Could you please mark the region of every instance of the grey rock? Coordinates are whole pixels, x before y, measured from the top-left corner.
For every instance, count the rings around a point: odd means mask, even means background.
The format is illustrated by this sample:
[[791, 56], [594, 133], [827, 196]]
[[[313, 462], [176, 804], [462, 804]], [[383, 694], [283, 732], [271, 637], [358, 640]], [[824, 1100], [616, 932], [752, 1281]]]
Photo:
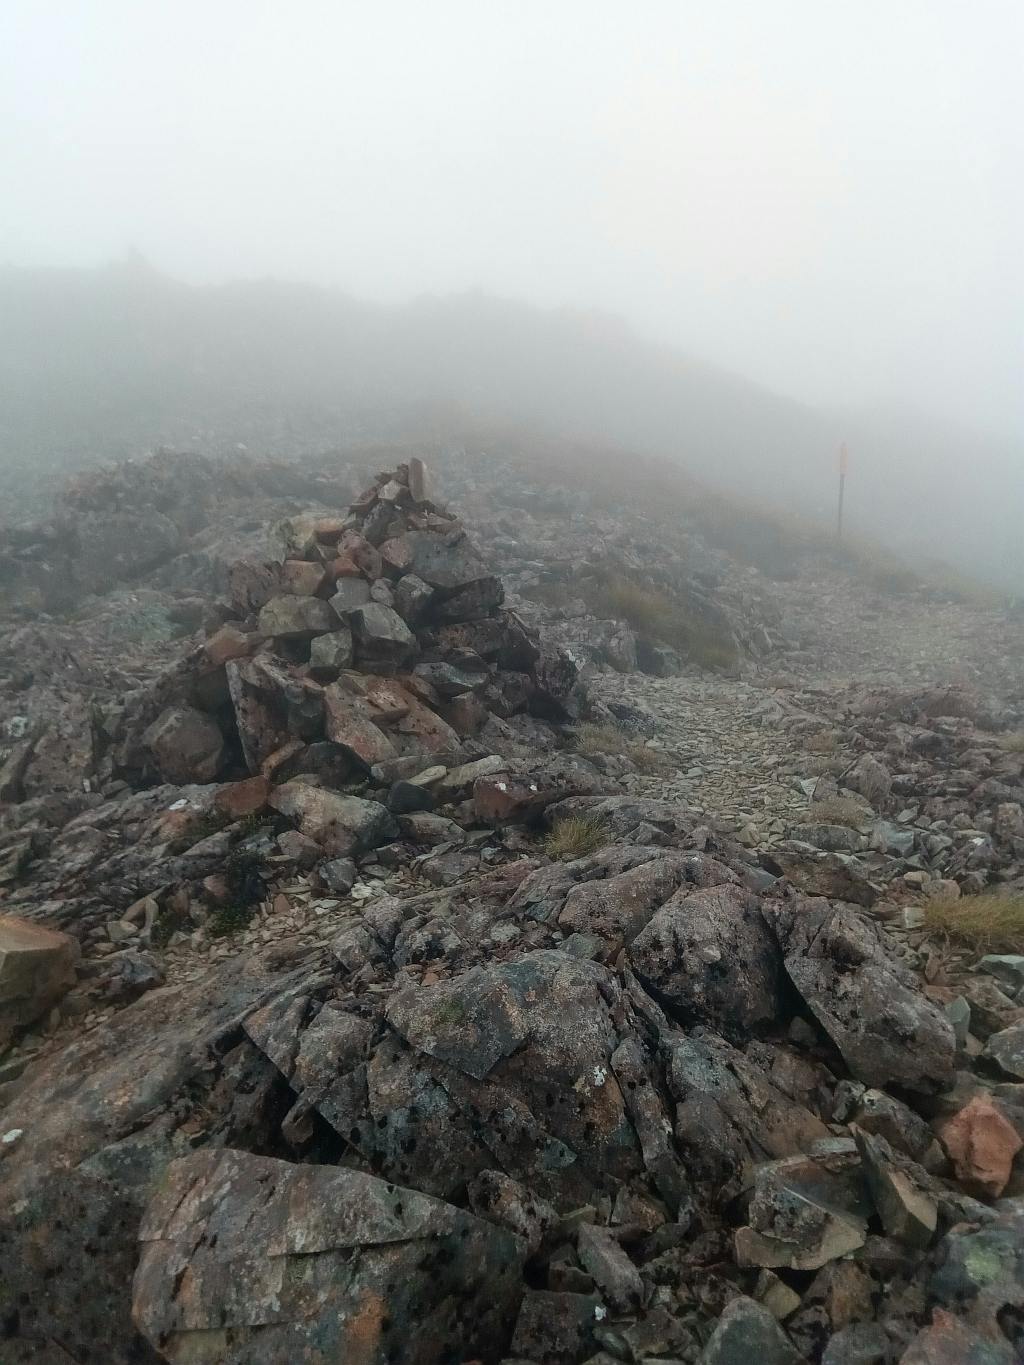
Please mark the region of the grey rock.
[[644, 1294], [643, 1282], [639, 1272], [608, 1229], [591, 1223], [582, 1223], [578, 1231], [577, 1250], [581, 1265], [588, 1272], [607, 1303], [619, 1313], [637, 1312], [642, 1305]]
[[282, 785], [273, 790], [268, 801], [271, 807], [295, 821], [300, 831], [316, 842], [328, 853], [340, 857], [374, 847], [397, 834], [397, 828], [391, 815], [380, 803], [338, 793], [297, 780]]
[[952, 1079], [955, 1045], [953, 1030], [946, 1016], [917, 990], [913, 976], [883, 949], [882, 931], [851, 907], [808, 901], [791, 905], [763, 906], [763, 911], [782, 948], [786, 972], [823, 1028], [837, 1046], [852, 1074], [867, 1085], [883, 1088], [892, 1084], [915, 1090], [935, 1090]]
[[707, 1023], [723, 1033], [745, 1037], [751, 1030], [774, 1022], [784, 1013], [782, 960], [777, 944], [760, 913], [760, 902], [755, 895], [735, 885], [719, 885], [700, 890], [680, 890], [657, 911], [629, 948], [629, 961], [640, 979], [681, 1023]]
[[161, 776], [167, 781], [182, 784], [191, 782], [206, 783], [214, 780], [224, 763], [224, 740], [220, 728], [212, 717], [191, 707], [177, 706], [166, 709], [144, 733], [143, 739]]
[[347, 620], [356, 609], [368, 604], [371, 600], [371, 591], [370, 584], [362, 578], [351, 576], [345, 576], [337, 579], [335, 592], [329, 599], [330, 606], [341, 620]]
[[318, 874], [321, 881], [327, 889], [341, 895], [345, 895], [353, 888], [357, 875], [357, 870], [355, 864], [351, 859], [342, 858], [329, 860], [321, 863], [318, 868]]
[[352, 628], [356, 644], [356, 654], [362, 666], [372, 671], [381, 671], [406, 668], [411, 664], [418, 650], [416, 639], [403, 620], [393, 609], [378, 603], [371, 602], [354, 610], [351, 615]]
[[351, 666], [353, 658], [353, 641], [351, 631], [344, 628], [317, 637], [312, 641], [310, 651], [310, 671], [317, 675], [335, 675], [340, 671]]
[[337, 628], [338, 618], [326, 601], [313, 597], [289, 595], [282, 595], [270, 599], [260, 610], [257, 629], [265, 636], [288, 639], [310, 638]]
[[741, 1296], [731, 1301], [723, 1311], [707, 1344], [701, 1354], [699, 1365], [749, 1365], [756, 1361], [758, 1365], [806, 1365], [805, 1359], [794, 1347], [771, 1313], [752, 1299]]
[[206, 1149], [172, 1162], [164, 1185], [147, 1207], [139, 1236], [143, 1250], [133, 1284], [133, 1316], [144, 1334], [167, 1358], [187, 1358], [196, 1365], [274, 1365], [299, 1358], [314, 1363], [359, 1359], [369, 1365], [384, 1365], [398, 1353], [411, 1365], [441, 1365], [456, 1339], [467, 1356], [492, 1354], [494, 1341], [508, 1338], [518, 1306], [525, 1244], [507, 1232], [428, 1196], [343, 1168], [292, 1164], [236, 1151]]
[[991, 1034], [985, 1045], [984, 1056], [994, 1061], [1004, 1072], [1018, 1079], [1024, 1080], [1024, 1024], [1017, 1024]]

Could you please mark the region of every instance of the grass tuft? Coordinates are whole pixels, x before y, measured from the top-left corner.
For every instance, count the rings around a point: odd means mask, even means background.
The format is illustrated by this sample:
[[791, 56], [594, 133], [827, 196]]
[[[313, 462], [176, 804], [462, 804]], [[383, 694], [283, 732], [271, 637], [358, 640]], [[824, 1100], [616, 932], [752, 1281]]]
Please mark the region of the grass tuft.
[[1019, 731], [1009, 732], [1004, 734], [999, 737], [999, 746], [1007, 752], [1016, 753], [1024, 753], [1024, 729]]
[[623, 755], [640, 771], [650, 773], [661, 770], [665, 765], [664, 756], [658, 751], [630, 739], [621, 731], [614, 726], [589, 723], [579, 726], [576, 738], [576, 751], [587, 757], [598, 755]]
[[544, 849], [550, 857], [562, 860], [571, 860], [587, 856], [597, 851], [609, 840], [608, 832], [602, 821], [592, 816], [571, 816], [558, 819], [544, 840]]
[[1024, 895], [1001, 895], [997, 893], [983, 893], [962, 898], [936, 897], [922, 904], [926, 929], [952, 943], [980, 952], [1024, 953]]

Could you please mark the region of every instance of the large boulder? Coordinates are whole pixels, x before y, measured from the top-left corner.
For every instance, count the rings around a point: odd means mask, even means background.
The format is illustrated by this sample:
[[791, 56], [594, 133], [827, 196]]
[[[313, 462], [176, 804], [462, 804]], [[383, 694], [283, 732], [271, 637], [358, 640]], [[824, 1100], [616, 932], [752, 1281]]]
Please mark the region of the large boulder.
[[160, 774], [166, 781], [178, 784], [212, 782], [223, 766], [225, 749], [223, 735], [216, 721], [210, 716], [192, 707], [178, 706], [167, 708], [145, 731], [143, 739]]
[[952, 1079], [955, 1050], [954, 1029], [944, 1013], [921, 994], [912, 975], [885, 949], [881, 930], [851, 907], [813, 899], [764, 907], [764, 913], [782, 949], [787, 974], [816, 1019], [838, 1049], [853, 1076], [867, 1085], [883, 1088], [892, 1085], [920, 1091], [938, 1090]]
[[497, 1362], [510, 1335], [521, 1299], [526, 1243], [507, 1231], [430, 1197], [345, 1168], [293, 1164], [237, 1151], [203, 1149], [170, 1164], [164, 1185], [148, 1205], [139, 1234], [143, 1250], [133, 1284], [133, 1318], [165, 1360], [201, 1365], [272, 1365], [301, 1360], [311, 1365], [385, 1365], [399, 1359], [411, 1365], [442, 1365], [457, 1341], [462, 1358]]
[[778, 946], [761, 916], [759, 897], [738, 886], [725, 884], [697, 890], [682, 888], [661, 907], [634, 940], [629, 951], [630, 962], [641, 980], [679, 1022], [708, 1024], [726, 1035], [744, 1037], [752, 1030], [777, 1022], [785, 1013], [782, 964]]

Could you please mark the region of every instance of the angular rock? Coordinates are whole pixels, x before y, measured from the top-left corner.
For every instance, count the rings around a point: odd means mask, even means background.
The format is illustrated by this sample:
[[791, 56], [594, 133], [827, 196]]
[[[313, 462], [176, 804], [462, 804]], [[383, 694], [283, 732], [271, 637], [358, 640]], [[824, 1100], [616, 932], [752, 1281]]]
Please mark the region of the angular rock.
[[341, 857], [372, 848], [396, 836], [397, 828], [391, 815], [380, 803], [338, 793], [300, 781], [293, 781], [276, 788], [268, 799], [271, 807], [295, 821], [301, 833], [312, 839], [331, 855]]
[[133, 1315], [139, 1327], [165, 1358], [200, 1365], [272, 1365], [301, 1360], [320, 1365], [344, 1361], [383, 1365], [399, 1357], [411, 1365], [443, 1365], [455, 1340], [466, 1355], [493, 1358], [493, 1342], [508, 1339], [518, 1310], [525, 1245], [511, 1234], [430, 1197], [344, 1168], [292, 1164], [236, 1151], [206, 1149], [172, 1162], [163, 1186], [148, 1205], [139, 1234], [143, 1250], [133, 1285]]
[[313, 597], [286, 595], [272, 598], [259, 610], [258, 629], [263, 636], [286, 639], [296, 639], [309, 638], [335, 629], [338, 624], [338, 618], [326, 601]]
[[0, 914], [0, 1048], [5, 1047], [14, 1030], [32, 1024], [56, 1004], [75, 982], [74, 964], [78, 956], [78, 945], [67, 935], [20, 917]]
[[352, 611], [351, 619], [357, 657], [361, 666], [370, 671], [397, 671], [410, 666], [418, 650], [416, 639], [400, 616], [392, 609], [379, 603], [371, 602]]
[[698, 854], [665, 853], [640, 861], [638, 865], [610, 876], [605, 868], [592, 880], [585, 880], [570, 888], [558, 917], [559, 925], [566, 930], [599, 935], [610, 942], [630, 944], [649, 922], [652, 916], [681, 886], [704, 887], [733, 881], [736, 875], [722, 864]]
[[397, 611], [409, 625], [416, 626], [423, 622], [428, 616], [430, 605], [434, 597], [435, 590], [415, 574], [406, 573], [398, 581], [394, 590], [394, 604]]
[[1010, 1179], [1014, 1158], [1024, 1145], [1024, 1141], [999, 1108], [986, 1096], [976, 1094], [966, 1106], [943, 1124], [939, 1131], [939, 1137], [954, 1166], [956, 1177], [970, 1193], [986, 1198], [999, 1198]]
[[934, 1199], [916, 1185], [907, 1172], [886, 1159], [881, 1142], [856, 1128], [854, 1134], [863, 1163], [866, 1181], [886, 1234], [896, 1240], [923, 1250], [930, 1244], [936, 1230], [938, 1210]]
[[224, 759], [224, 740], [220, 728], [212, 717], [191, 707], [178, 706], [166, 709], [144, 733], [143, 739], [162, 777], [175, 784], [206, 783], [213, 780], [222, 767]]
[[581, 1265], [590, 1275], [605, 1301], [616, 1311], [622, 1313], [637, 1312], [642, 1305], [644, 1294], [643, 1282], [640, 1274], [623, 1250], [621, 1245], [607, 1228], [584, 1222], [579, 1228], [577, 1250]]
[[833, 1172], [807, 1157], [798, 1156], [758, 1166], [755, 1176], [755, 1193], [749, 1209], [750, 1226], [738, 1229], [735, 1235], [735, 1252], [740, 1265], [813, 1270], [857, 1250], [865, 1244], [869, 1209], [866, 1205], [856, 1171], [848, 1168]]
[[986, 1043], [984, 1055], [995, 1062], [1005, 1073], [1024, 1081], [1024, 1024], [1017, 1024], [990, 1035]]
[[370, 584], [363, 579], [349, 576], [340, 578], [337, 582], [335, 594], [329, 598], [329, 604], [338, 617], [343, 621], [348, 620], [353, 612], [371, 602]]
[[368, 766], [380, 763], [394, 757], [397, 752], [394, 742], [376, 722], [376, 713], [363, 696], [353, 692], [346, 684], [334, 683], [324, 689], [325, 726], [327, 737], [349, 754]]
[[310, 671], [317, 676], [334, 676], [339, 672], [350, 667], [353, 660], [353, 640], [351, 632], [344, 628], [318, 636], [311, 642], [310, 653]]
[[893, 1083], [914, 1090], [937, 1089], [952, 1078], [956, 1039], [944, 1013], [919, 993], [910, 974], [887, 955], [882, 945], [881, 930], [851, 908], [812, 900], [792, 905], [764, 906], [763, 911], [782, 948], [787, 974], [842, 1055], [852, 1074], [867, 1085], [883, 1088]]
[[754, 1300], [742, 1296], [732, 1300], [723, 1311], [699, 1359], [699, 1365], [768, 1365], [806, 1365], [806, 1360], [793, 1346], [771, 1313]]
[[658, 910], [630, 945], [629, 960], [636, 974], [674, 1017], [684, 1024], [705, 1023], [728, 1035], [746, 1037], [750, 1031], [774, 1022], [784, 1015], [782, 959], [776, 942], [761, 915], [758, 897], [738, 886], [726, 884], [699, 890], [681, 889]]

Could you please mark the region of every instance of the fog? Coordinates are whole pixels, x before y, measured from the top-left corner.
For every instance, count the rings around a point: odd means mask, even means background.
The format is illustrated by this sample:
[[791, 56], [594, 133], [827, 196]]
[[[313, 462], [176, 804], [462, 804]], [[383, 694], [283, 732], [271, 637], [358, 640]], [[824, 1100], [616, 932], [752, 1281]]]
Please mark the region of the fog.
[[[690, 459], [729, 482], [757, 475], [767, 493], [783, 474], [819, 506], [842, 438], [860, 461], [862, 519], [1003, 565], [1024, 509], [1020, 460], [1024, 297], [1021, 153], [1024, 16], [1014, 0], [872, 0], [852, 8], [793, 0], [512, 3], [285, 3], [98, 0], [62, 7], [7, 0], [0, 19], [0, 263], [25, 269], [92, 268], [136, 250], [168, 279], [208, 288], [236, 279], [310, 282], [369, 305], [378, 347], [373, 386], [384, 383], [391, 339], [403, 392], [501, 403], [502, 364], [526, 419], [605, 432], [618, 440]], [[23, 395], [28, 355], [48, 352], [23, 293], [3, 343], [8, 390]], [[430, 331], [453, 322], [447, 299], [470, 290], [548, 311], [477, 303], [468, 332], [464, 301], [451, 346]], [[154, 440], [168, 422], [168, 385], [155, 377], [150, 393]], [[527, 363], [536, 328], [556, 339], [551, 367]], [[289, 312], [291, 332], [316, 349], [297, 300]], [[347, 302], [348, 362], [363, 354]], [[482, 373], [480, 317], [496, 365]], [[86, 372], [99, 384], [112, 378], [102, 359]], [[15, 414], [7, 432], [39, 440]], [[380, 319], [403, 316], [402, 339]], [[146, 441], [145, 410], [131, 433]]]

